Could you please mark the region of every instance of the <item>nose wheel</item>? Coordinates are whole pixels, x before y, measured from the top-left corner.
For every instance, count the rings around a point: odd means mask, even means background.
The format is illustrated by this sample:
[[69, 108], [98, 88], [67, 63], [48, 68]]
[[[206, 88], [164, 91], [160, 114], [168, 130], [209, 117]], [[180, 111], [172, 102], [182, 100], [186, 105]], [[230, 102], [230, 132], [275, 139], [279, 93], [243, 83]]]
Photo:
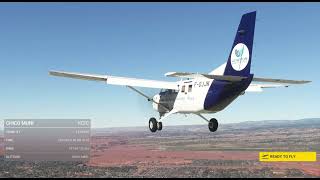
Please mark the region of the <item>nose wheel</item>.
[[149, 121], [149, 128], [151, 132], [156, 132], [157, 130], [160, 131], [162, 130], [162, 122], [158, 122], [155, 118], [150, 118]]

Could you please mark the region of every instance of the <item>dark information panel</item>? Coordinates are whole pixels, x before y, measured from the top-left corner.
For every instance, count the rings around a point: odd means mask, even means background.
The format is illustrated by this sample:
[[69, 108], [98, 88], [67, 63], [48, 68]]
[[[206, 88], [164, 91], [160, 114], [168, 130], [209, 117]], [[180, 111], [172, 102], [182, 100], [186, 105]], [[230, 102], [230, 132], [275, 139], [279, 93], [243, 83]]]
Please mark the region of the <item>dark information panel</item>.
[[5, 160], [29, 160], [34, 161], [38, 160], [53, 161], [88, 161], [90, 157], [90, 131], [91, 123], [90, 119], [6, 119], [4, 122], [4, 130], [5, 152]]

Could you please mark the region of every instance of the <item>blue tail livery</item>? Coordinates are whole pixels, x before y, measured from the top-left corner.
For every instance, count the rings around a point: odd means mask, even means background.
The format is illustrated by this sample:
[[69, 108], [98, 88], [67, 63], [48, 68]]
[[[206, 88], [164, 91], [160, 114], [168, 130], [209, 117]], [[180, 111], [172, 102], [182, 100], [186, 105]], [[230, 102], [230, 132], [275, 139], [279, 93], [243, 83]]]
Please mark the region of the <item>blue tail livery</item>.
[[247, 77], [250, 76], [250, 69], [252, 56], [253, 44], [255, 26], [256, 16], [256, 11], [255, 11], [243, 15], [242, 17], [236, 33], [235, 37], [231, 50], [229, 54], [228, 59], [225, 70], [224, 75], [243, 76]]

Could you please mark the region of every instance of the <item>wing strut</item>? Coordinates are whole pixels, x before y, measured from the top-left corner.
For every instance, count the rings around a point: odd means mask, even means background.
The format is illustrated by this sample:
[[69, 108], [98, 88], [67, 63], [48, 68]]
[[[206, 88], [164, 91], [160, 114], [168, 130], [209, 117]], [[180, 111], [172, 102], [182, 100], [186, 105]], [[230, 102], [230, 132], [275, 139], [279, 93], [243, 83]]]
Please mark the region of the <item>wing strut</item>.
[[145, 99], [146, 97], [148, 101], [151, 101], [161, 106], [168, 111], [170, 111], [167, 107], [162, 104], [157, 102], [153, 100], [154, 99], [146, 95], [140, 91], [135, 88], [134, 88], [131, 86], [126, 86], [129, 88], [141, 95], [145, 97]]
[[206, 121], [209, 122], [209, 120], [204, 117], [204, 116], [200, 114], [195, 114], [197, 115]]

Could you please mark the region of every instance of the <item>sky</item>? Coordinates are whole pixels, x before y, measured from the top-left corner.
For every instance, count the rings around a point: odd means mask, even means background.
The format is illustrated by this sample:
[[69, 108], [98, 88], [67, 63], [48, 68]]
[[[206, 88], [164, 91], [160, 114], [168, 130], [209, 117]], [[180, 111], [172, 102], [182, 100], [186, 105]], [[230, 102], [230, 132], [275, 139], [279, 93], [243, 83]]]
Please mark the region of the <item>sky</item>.
[[[158, 114], [144, 98], [126, 87], [107, 85], [102, 82], [87, 81], [49, 76], [47, 71], [54, 70], [132, 77], [159, 80], [172, 81], [180, 80], [163, 76], [168, 71], [208, 73], [226, 61], [242, 14], [257, 10], [257, 18], [254, 41], [251, 72], [259, 77], [305, 80], [311, 80], [312, 83], [284, 88], [267, 89], [262, 93], [247, 93], [237, 99], [223, 111], [213, 114], [206, 114], [207, 118], [216, 117], [220, 123], [230, 123], [248, 121], [311, 118], [320, 116], [319, 103], [320, 97], [319, 93], [320, 61], [319, 55], [320, 29], [320, 3], [0, 3], [0, 112], [0, 119], [23, 118], [91, 118], [92, 127], [147, 126], [149, 118], [153, 116], [158, 118]], [[196, 115], [182, 115], [176, 114], [163, 121], [164, 125], [208, 124]], [[158, 89], [139, 89], [151, 96], [157, 93]]]

